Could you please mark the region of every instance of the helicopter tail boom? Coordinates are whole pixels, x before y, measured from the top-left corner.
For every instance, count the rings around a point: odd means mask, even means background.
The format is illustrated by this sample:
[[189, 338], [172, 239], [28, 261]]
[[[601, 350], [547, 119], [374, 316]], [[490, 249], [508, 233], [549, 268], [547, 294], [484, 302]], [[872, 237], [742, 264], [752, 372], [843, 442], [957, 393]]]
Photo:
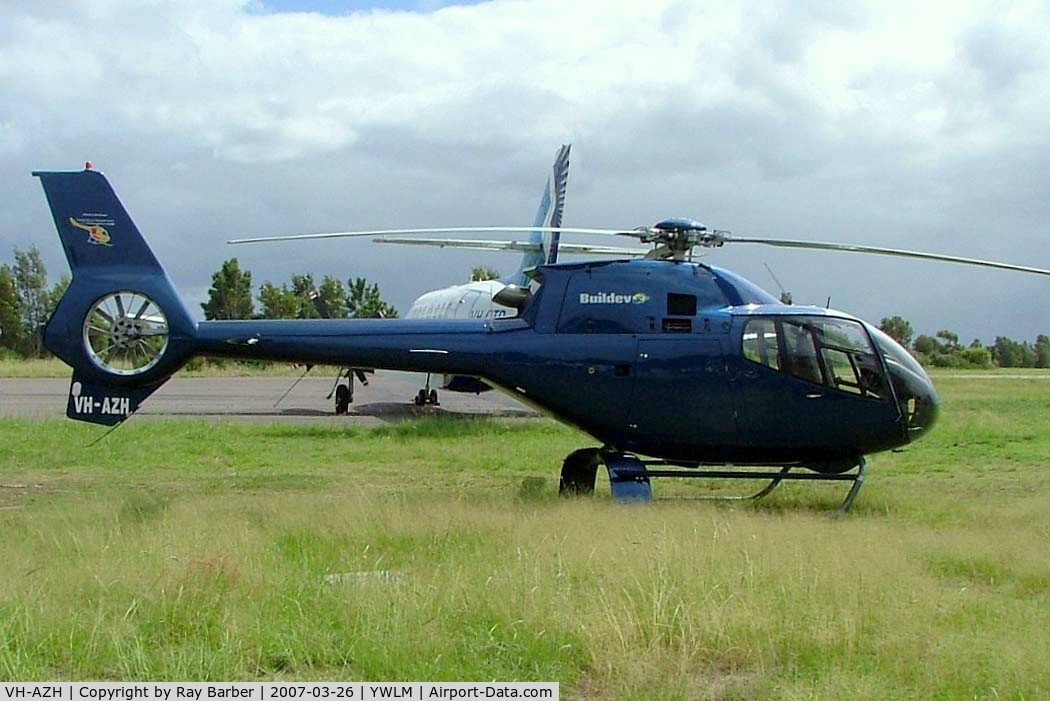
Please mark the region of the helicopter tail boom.
[[125, 419], [192, 355], [196, 324], [167, 275], [103, 174], [88, 167], [79, 172], [33, 172], [41, 180], [73, 278], [46, 326], [43, 339], [48, 350], [74, 368], [66, 414], [71, 418], [113, 426]]
[[72, 273], [72, 280], [45, 329], [44, 346], [74, 369], [66, 415], [74, 419], [108, 425], [119, 424], [136, 411], [142, 402], [195, 354], [258, 360], [286, 361], [444, 373], [478, 375], [485, 369], [485, 354], [479, 351], [478, 339], [491, 333], [488, 323], [480, 320], [427, 321], [388, 319], [358, 319], [195, 321], [168, 276], [103, 174], [89, 168], [74, 172], [38, 172]]

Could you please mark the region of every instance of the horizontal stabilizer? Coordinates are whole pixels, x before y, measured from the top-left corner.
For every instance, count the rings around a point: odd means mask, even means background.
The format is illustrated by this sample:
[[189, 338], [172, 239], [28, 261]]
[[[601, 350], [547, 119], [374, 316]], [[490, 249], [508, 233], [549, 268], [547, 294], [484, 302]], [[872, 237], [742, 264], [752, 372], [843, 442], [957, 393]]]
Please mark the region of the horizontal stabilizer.
[[144, 400], [163, 384], [134, 387], [120, 387], [109, 384], [98, 383], [83, 379], [79, 373], [75, 371], [71, 383], [67, 407], [67, 416], [72, 419], [92, 423], [112, 426], [123, 422], [133, 414]]

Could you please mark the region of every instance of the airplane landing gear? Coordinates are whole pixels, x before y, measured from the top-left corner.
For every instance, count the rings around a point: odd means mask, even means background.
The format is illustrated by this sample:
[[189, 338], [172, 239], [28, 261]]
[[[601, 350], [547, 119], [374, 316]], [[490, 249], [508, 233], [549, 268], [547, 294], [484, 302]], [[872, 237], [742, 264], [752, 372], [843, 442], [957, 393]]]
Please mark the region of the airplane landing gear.
[[[349, 406], [354, 400], [354, 377], [365, 387], [370, 383], [365, 373], [372, 371], [360, 368], [341, 368], [338, 373], [334, 384], [326, 399], [331, 399], [335, 396], [335, 415], [347, 415], [349, 411]], [[346, 383], [342, 384], [345, 378]]]
[[353, 401], [353, 393], [351, 384], [338, 384], [335, 390], [335, 411], [336, 415], [347, 415], [349, 411], [349, 406]]
[[431, 389], [431, 375], [428, 373], [425, 387], [419, 390], [412, 402], [417, 406], [431, 405], [432, 406], [439, 406], [438, 394], [436, 389]]

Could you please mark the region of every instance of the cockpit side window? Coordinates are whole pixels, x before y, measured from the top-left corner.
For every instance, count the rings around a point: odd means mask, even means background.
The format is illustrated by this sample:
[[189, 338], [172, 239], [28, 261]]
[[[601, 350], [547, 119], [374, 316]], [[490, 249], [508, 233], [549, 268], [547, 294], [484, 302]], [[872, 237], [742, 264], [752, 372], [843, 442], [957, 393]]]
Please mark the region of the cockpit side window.
[[781, 370], [780, 350], [775, 325], [771, 319], [756, 318], [748, 322], [743, 338], [743, 353], [747, 359], [775, 370]]
[[825, 385], [846, 393], [875, 398], [889, 398], [881, 364], [863, 327], [855, 321], [822, 317], [757, 317], [749, 320], [744, 329], [742, 351], [746, 359], [815, 384]]
[[781, 331], [784, 338], [786, 372], [814, 383], [827, 384], [824, 369], [818, 359], [816, 344], [814, 338], [813, 328], [806, 323], [790, 321], [780, 323]]

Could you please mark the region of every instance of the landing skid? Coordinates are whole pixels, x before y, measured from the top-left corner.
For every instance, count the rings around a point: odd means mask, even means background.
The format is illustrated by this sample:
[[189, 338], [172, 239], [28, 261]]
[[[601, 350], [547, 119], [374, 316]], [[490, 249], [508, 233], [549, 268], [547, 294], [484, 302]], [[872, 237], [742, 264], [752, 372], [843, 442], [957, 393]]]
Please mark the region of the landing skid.
[[863, 484], [866, 473], [866, 460], [860, 455], [854, 470], [832, 474], [806, 471], [791, 473], [792, 467], [805, 467], [800, 465], [779, 466], [779, 470], [711, 470], [689, 469], [650, 469], [650, 466], [669, 466], [666, 461], [644, 461], [633, 455], [604, 451], [592, 448], [578, 450], [568, 456], [563, 464], [559, 491], [563, 494], [593, 494], [598, 465], [604, 463], [609, 476], [612, 496], [615, 501], [652, 501], [651, 479], [656, 477], [726, 479], [768, 479], [769, 483], [756, 493], [748, 495], [720, 496], [702, 496], [701, 499], [731, 501], [762, 499], [773, 491], [785, 480], [843, 481], [852, 483], [849, 492], [835, 513], [840, 514], [848, 512]]

